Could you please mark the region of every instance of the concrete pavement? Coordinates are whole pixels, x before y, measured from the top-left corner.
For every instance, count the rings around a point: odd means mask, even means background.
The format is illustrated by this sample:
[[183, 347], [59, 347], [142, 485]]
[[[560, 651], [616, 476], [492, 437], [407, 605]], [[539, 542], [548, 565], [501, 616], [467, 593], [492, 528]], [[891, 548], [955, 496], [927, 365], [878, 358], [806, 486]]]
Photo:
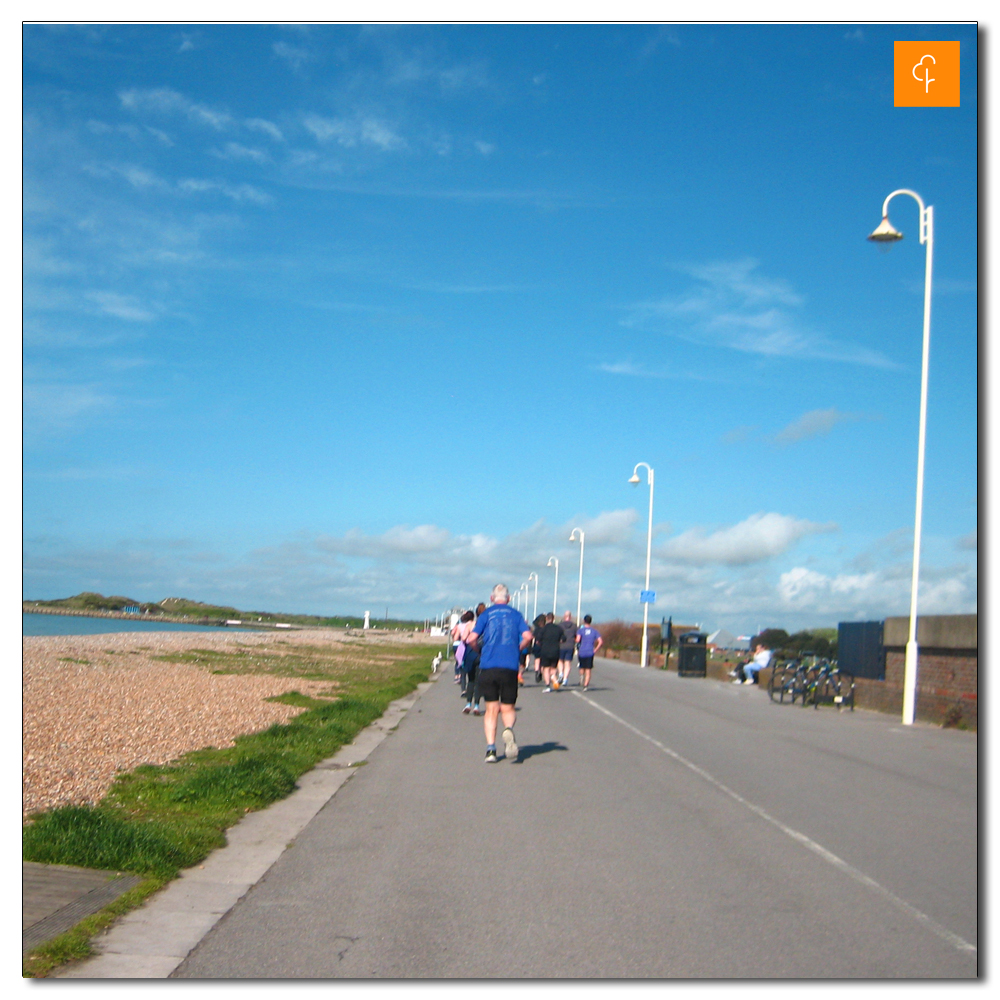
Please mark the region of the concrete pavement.
[[[547, 695], [529, 683], [519, 696], [520, 763], [483, 764], [482, 720], [461, 714], [458, 692], [446, 670], [349, 782], [288, 834], [274, 857], [240, 867], [241, 839], [231, 837], [236, 872], [185, 873], [170, 908], [159, 902], [174, 885], [133, 916], [131, 932], [70, 973], [74, 977], [172, 975], [184, 978], [438, 978], [539, 977], [820, 978], [975, 977], [977, 970], [976, 735], [898, 723], [883, 715], [773, 705], [762, 691], [598, 660], [590, 694], [574, 688]], [[190, 892], [204, 881], [199, 922]], [[154, 943], [172, 934], [169, 949]]]
[[70, 866], [44, 864], [22, 861], [22, 954], [26, 954], [43, 943], [69, 930], [81, 920], [108, 905], [120, 895], [143, 880], [139, 877], [112, 871], [101, 871]]

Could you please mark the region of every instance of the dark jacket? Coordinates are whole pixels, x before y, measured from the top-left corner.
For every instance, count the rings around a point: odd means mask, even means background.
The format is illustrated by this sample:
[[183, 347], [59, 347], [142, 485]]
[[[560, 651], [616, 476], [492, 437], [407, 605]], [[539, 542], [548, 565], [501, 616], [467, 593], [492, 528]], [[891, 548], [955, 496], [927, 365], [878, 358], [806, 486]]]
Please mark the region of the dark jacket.
[[553, 659], [558, 658], [559, 654], [560, 643], [563, 637], [563, 632], [559, 625], [553, 622], [547, 624], [541, 629], [540, 640], [540, 656], [546, 659]]
[[560, 646], [562, 650], [573, 649], [575, 645], [575, 640], [577, 629], [576, 623], [572, 621], [563, 621], [558, 624], [562, 634]]

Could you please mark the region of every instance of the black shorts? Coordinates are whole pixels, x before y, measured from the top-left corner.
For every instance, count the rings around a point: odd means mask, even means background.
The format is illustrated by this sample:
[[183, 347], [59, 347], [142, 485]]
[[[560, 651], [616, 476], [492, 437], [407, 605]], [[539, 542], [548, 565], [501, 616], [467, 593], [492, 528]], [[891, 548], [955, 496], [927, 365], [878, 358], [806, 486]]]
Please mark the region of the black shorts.
[[580, 670], [592, 670], [593, 666], [594, 656], [584, 657], [586, 656], [579, 656], [578, 666]]
[[560, 649], [560, 659], [564, 661], [572, 661], [574, 651], [573, 647], [568, 649]]
[[546, 656], [542, 655], [540, 658], [540, 666], [544, 668], [549, 668], [554, 667], [559, 663], [558, 653], [554, 656]]
[[499, 667], [492, 667], [479, 670], [479, 692], [485, 702], [493, 702], [497, 701], [505, 705], [515, 705], [518, 691], [518, 670]]
[[522, 668], [526, 663], [529, 652], [527, 648], [520, 651], [519, 658], [519, 663]]

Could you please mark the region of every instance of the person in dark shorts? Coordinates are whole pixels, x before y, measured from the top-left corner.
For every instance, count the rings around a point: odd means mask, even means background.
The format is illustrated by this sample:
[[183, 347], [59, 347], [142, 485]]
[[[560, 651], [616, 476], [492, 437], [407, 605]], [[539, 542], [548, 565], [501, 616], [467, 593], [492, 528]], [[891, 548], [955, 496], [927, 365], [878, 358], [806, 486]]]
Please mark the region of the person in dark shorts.
[[540, 665], [541, 647], [540, 636], [546, 622], [546, 618], [544, 614], [539, 614], [535, 619], [533, 623], [533, 637], [532, 652], [534, 663], [535, 679], [536, 683], [540, 683], [542, 679], [541, 664]]
[[592, 619], [591, 615], [585, 615], [582, 624], [576, 634], [576, 641], [578, 645], [578, 665], [580, 673], [580, 681], [583, 691], [589, 690], [590, 679], [593, 665], [594, 656], [604, 643], [597, 630], [592, 627]]
[[568, 685], [575, 646], [577, 627], [573, 620], [571, 611], [567, 610], [564, 614], [563, 620], [559, 625], [562, 631], [563, 635], [560, 645], [556, 687], [563, 685]]
[[[480, 648], [470, 645], [466, 639], [467, 649], [462, 663], [467, 675], [467, 680], [465, 692], [466, 705], [463, 709], [463, 713], [467, 714], [471, 713], [477, 716], [481, 714], [480, 702], [481, 698], [478, 681], [480, 654]], [[474, 620], [487, 608], [481, 601], [474, 612]]]
[[509, 606], [510, 595], [506, 585], [496, 584], [491, 595], [491, 605], [480, 614], [469, 637], [471, 644], [480, 650], [478, 690], [486, 702], [484, 730], [487, 743], [486, 762], [497, 762], [496, 737], [498, 715], [502, 718], [504, 727], [502, 734], [506, 759], [515, 763], [519, 754], [513, 730], [516, 719], [515, 705], [518, 692], [518, 669], [520, 652], [533, 640], [530, 628], [520, 612]]
[[544, 684], [543, 693], [549, 693], [552, 689], [553, 675], [559, 663], [559, 649], [563, 636], [563, 631], [554, 621], [554, 614], [548, 612], [546, 616], [546, 623], [539, 633], [539, 658]]

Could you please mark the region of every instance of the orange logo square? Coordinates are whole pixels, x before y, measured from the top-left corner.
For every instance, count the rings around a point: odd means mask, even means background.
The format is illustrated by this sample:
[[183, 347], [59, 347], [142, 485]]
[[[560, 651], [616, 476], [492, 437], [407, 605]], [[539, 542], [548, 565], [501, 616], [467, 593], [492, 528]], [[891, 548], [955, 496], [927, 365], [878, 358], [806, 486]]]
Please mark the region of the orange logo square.
[[894, 107], [960, 107], [960, 41], [894, 41]]

